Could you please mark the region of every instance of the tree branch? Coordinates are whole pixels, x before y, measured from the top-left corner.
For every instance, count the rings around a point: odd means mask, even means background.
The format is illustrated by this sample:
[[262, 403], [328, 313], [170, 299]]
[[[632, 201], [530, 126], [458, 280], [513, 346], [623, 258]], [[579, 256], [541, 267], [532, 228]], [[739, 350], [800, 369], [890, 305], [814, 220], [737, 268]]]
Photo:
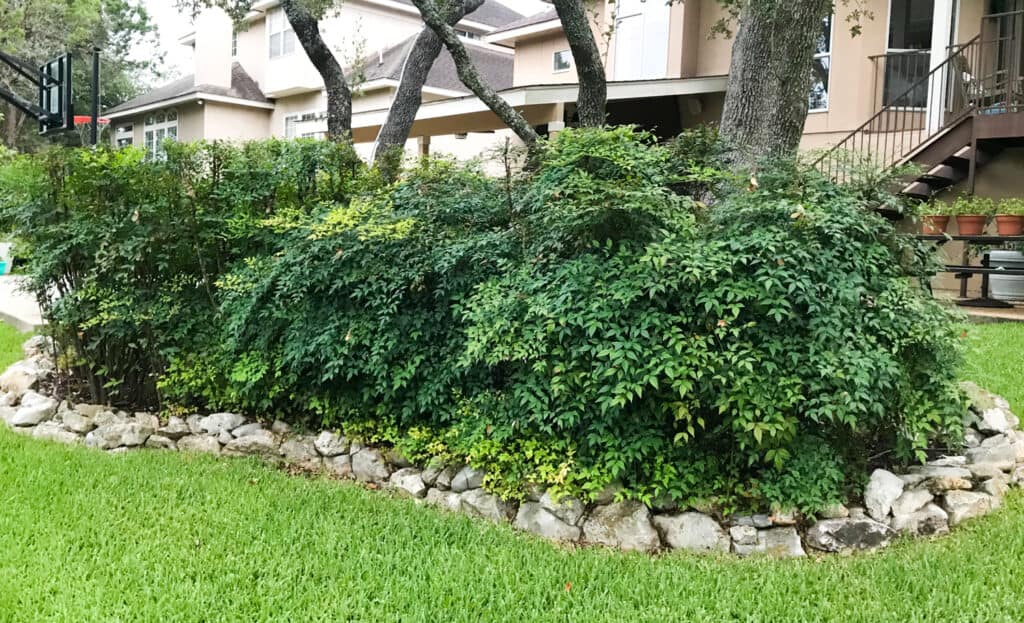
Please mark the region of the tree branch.
[[580, 124], [585, 127], [597, 127], [605, 124], [607, 95], [606, 75], [599, 48], [596, 41], [582, 0], [552, 0], [569, 43], [577, 71], [579, 86], [577, 109]]
[[[382, 159], [394, 150], [403, 148], [409, 136], [422, 102], [422, 91], [430, 72], [444, 45], [442, 40], [430, 27], [424, 27], [418, 36], [406, 59], [401, 78], [385, 122], [378, 135], [374, 152], [374, 161], [380, 163]], [[483, 4], [484, 0], [455, 0], [449, 6], [447, 21], [448, 25], [455, 25], [467, 15], [475, 11]]]
[[323, 39], [319, 30], [318, 20], [302, 5], [300, 0], [282, 0], [282, 6], [291, 26], [308, 57], [323, 79], [327, 95], [328, 139], [335, 142], [347, 141], [351, 139], [352, 120], [352, 94], [341, 66]]
[[483, 82], [466, 49], [451, 26], [446, 23], [433, 0], [411, 0], [421, 14], [425, 22], [438, 36], [442, 41], [454, 60], [460, 80], [511, 129], [527, 146], [532, 151], [540, 137], [521, 114], [510, 105], [488, 85]]

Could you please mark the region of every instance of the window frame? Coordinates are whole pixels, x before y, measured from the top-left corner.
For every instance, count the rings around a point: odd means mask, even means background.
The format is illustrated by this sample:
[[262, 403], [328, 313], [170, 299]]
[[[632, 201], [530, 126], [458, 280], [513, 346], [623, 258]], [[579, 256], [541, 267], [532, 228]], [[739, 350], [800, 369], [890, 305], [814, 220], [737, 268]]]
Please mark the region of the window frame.
[[[574, 69], [574, 58], [569, 48], [565, 50], [558, 50], [553, 53], [552, 58], [552, 73], [557, 74], [568, 72]], [[557, 65], [560, 55], [567, 55], [566, 67], [560, 70]]]
[[[180, 116], [180, 111], [176, 108], [159, 109], [147, 114], [143, 122], [143, 147], [147, 154], [147, 157], [155, 159], [164, 157], [165, 153], [162, 147], [164, 141], [169, 140], [177, 142]], [[158, 116], [162, 121], [157, 122]]]
[[[836, 31], [835, 14], [828, 15], [829, 25], [828, 47], [826, 52], [816, 52], [813, 57], [813, 62], [817, 62], [824, 58], [827, 58], [828, 75], [824, 85], [825, 101], [825, 106], [821, 108], [811, 108], [809, 102], [808, 114], [823, 113], [829, 112], [831, 102], [830, 93], [831, 79], [833, 66], [835, 31]], [[807, 98], [810, 99], [810, 91]], [[812, 84], [812, 90], [814, 85]]]
[[[295, 54], [299, 47], [297, 38], [287, 16], [280, 7], [267, 13], [266, 24], [268, 56], [270, 60], [277, 60]], [[274, 36], [280, 36], [280, 48], [275, 55], [274, 44]], [[289, 40], [292, 48], [288, 50]]]

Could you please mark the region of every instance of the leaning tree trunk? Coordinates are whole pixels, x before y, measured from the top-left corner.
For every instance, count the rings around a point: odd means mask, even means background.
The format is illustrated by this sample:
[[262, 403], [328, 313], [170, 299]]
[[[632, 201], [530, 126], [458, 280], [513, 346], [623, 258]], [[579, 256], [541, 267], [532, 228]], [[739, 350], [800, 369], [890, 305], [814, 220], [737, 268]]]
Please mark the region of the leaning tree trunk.
[[[403, 148], [409, 136], [422, 102], [422, 91], [430, 72], [444, 45], [442, 39], [430, 27], [425, 27], [418, 36], [405, 62], [399, 86], [396, 92], [386, 120], [378, 135], [374, 152], [374, 161], [381, 165], [383, 159]], [[448, 25], [454, 25], [481, 6], [485, 0], [453, 0], [449, 7], [447, 21]]]
[[323, 79], [327, 96], [328, 139], [335, 142], [351, 141], [352, 117], [352, 95], [343, 70], [333, 53], [323, 39], [319, 30], [318, 20], [301, 4], [300, 0], [282, 0], [282, 6], [291, 26], [308, 57]]
[[577, 71], [579, 86], [577, 105], [577, 112], [580, 124], [585, 127], [597, 127], [603, 125], [606, 119], [607, 86], [606, 75], [599, 48], [595, 39], [583, 0], [552, 0], [569, 43]]
[[813, 58], [821, 31], [821, 24], [831, 13], [834, 0], [749, 0], [741, 11], [739, 28], [733, 47], [729, 78], [721, 126], [721, 136], [732, 146], [735, 163], [742, 165], [753, 165], [767, 158], [792, 155], [798, 148], [808, 112], [808, 96], [812, 78]]
[[433, 0], [411, 0], [421, 14], [425, 23], [439, 36], [453, 58], [460, 80], [525, 143], [529, 151], [533, 152], [540, 138], [534, 129], [524, 117], [483, 81], [465, 47], [452, 27], [446, 23]]

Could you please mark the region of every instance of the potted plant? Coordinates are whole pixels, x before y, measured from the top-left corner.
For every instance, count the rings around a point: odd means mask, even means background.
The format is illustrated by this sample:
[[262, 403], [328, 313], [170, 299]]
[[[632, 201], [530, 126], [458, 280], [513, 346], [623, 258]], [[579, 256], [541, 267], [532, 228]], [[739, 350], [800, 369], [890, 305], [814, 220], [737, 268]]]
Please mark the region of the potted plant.
[[994, 204], [990, 199], [978, 197], [960, 197], [953, 203], [952, 210], [956, 217], [959, 235], [970, 236], [983, 235], [989, 217], [994, 210]]
[[1003, 236], [1019, 236], [1024, 235], [1024, 200], [1016, 198], [1011, 199], [1004, 199], [996, 206], [995, 217], [998, 235]]
[[922, 233], [928, 235], [940, 235], [946, 233], [951, 216], [951, 208], [948, 203], [932, 201], [920, 209], [921, 217], [921, 225]]

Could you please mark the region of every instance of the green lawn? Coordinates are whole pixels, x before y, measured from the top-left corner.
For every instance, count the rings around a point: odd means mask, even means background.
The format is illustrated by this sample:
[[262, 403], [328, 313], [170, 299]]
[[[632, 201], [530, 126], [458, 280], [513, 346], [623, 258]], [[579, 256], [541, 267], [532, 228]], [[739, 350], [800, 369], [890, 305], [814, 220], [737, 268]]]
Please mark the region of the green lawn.
[[21, 333], [9, 325], [0, 321], [0, 373], [12, 363], [22, 358], [21, 344], [27, 340], [30, 334]]
[[[934, 543], [903, 543], [879, 555], [802, 561], [746, 561], [675, 555], [653, 558], [594, 550], [571, 551], [466, 518], [449, 515], [351, 485], [290, 477], [252, 462], [145, 452], [116, 456], [36, 442], [0, 431], [0, 621], [345, 621], [390, 622], [678, 621], [1008, 622], [1024, 619], [1024, 496], [1013, 496], [1004, 511], [973, 523]], [[1021, 411], [1019, 354], [1024, 352], [1024, 325], [975, 328], [968, 376], [1012, 397]], [[995, 356], [995, 341], [1019, 356]]]

